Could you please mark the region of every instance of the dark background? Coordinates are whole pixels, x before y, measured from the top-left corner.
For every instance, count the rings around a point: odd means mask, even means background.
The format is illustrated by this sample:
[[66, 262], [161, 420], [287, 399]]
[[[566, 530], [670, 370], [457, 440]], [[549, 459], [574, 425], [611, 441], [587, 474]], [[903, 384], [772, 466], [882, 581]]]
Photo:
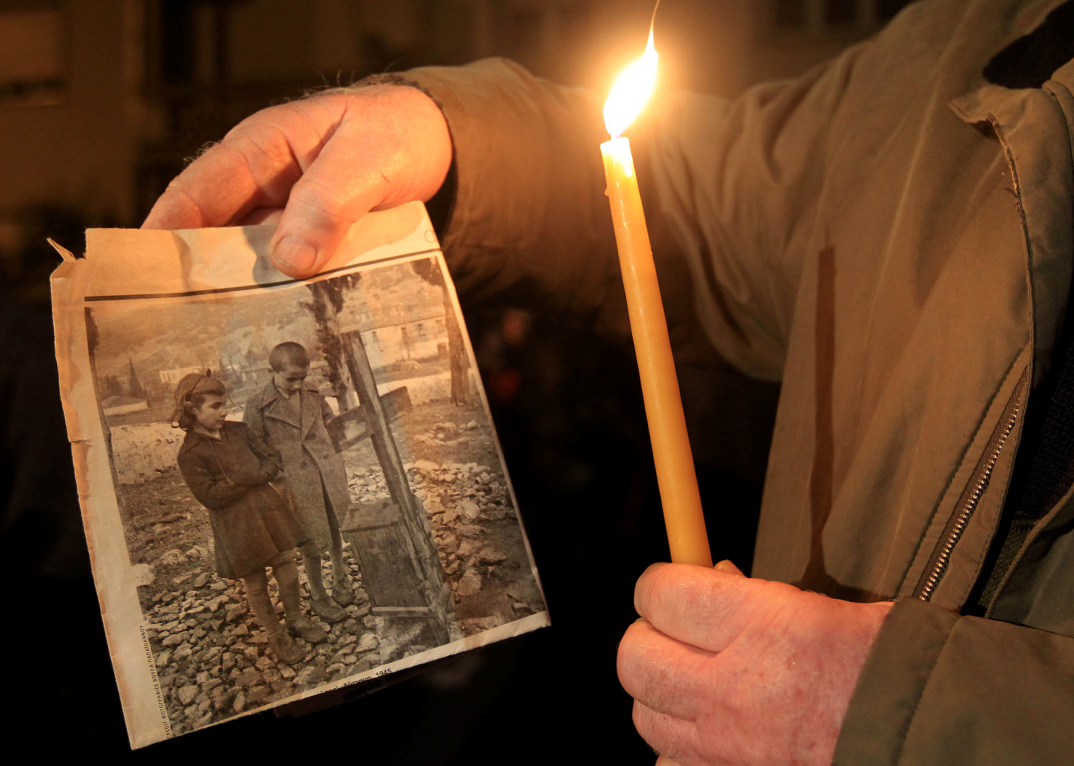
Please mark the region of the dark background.
[[[488, 55], [508, 55], [554, 81], [606, 90], [618, 70], [641, 51], [651, 6], [647, 0], [161, 0], [0, 1], [0, 329], [5, 351], [0, 356], [0, 563], [5, 589], [2, 722], [7, 748], [31, 747], [41, 754], [84, 754], [125, 761], [222, 756], [249, 759], [353, 758], [388, 764], [595, 762], [650, 763], [656, 759], [632, 729], [629, 699], [615, 679], [616, 642], [633, 618], [632, 583], [648, 564], [668, 556], [632, 349], [591, 336], [565, 319], [503, 305], [462, 305], [548, 601], [554, 627], [486, 648], [356, 701], [297, 720], [262, 714], [130, 753], [90, 572], [57, 390], [46, 279], [59, 260], [43, 242], [47, 235], [80, 252], [86, 226], [137, 226], [164, 186], [206, 142], [218, 139], [245, 115], [313, 88], [424, 64], [458, 64]], [[797, 74], [877, 29], [906, 3], [895, 0], [665, 0], [657, 25], [664, 84], [732, 96], [758, 80]], [[714, 556], [748, 570], [778, 389], [719, 366], [679, 369]]]

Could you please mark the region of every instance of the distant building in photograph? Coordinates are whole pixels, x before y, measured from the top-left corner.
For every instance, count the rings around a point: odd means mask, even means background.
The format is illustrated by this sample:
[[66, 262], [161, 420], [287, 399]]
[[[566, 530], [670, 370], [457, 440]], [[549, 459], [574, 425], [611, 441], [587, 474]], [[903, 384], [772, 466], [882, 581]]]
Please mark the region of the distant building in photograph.
[[170, 389], [174, 389], [182, 378], [193, 373], [201, 373], [205, 371], [206, 367], [183, 367], [179, 368], [159, 371], [159, 376], [160, 382]]
[[446, 355], [447, 351], [447, 335], [442, 308], [439, 313], [416, 312], [403, 323], [380, 325], [374, 328], [360, 333], [373, 369], [386, 367], [404, 361], [418, 361]]
[[348, 296], [338, 319], [344, 331], [358, 331], [373, 369], [380, 369], [409, 362], [418, 362], [448, 356], [448, 339], [443, 288], [428, 282], [406, 265], [396, 268], [371, 271], [364, 274], [358, 288]]
[[113, 416], [146, 410], [148, 409], [148, 402], [143, 399], [138, 399], [127, 396], [116, 395], [105, 398], [101, 403], [102, 411], [105, 416]]

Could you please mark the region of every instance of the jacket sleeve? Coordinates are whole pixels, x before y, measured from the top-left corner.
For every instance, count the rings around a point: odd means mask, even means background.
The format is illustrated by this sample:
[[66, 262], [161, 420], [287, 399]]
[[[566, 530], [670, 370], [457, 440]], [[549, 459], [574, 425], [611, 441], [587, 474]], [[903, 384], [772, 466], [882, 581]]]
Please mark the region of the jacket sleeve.
[[898, 600], [884, 622], [857, 685], [837, 745], [834, 763], [841, 766], [855, 764], [987, 764], [1067, 763], [1074, 752], [1074, 638], [989, 619], [961, 616], [915, 599]]
[[196, 499], [210, 511], [223, 510], [244, 496], [249, 489], [231, 482], [222, 477], [216, 477], [206, 468], [198, 457], [186, 453], [180, 454], [178, 462], [181, 474]]
[[248, 487], [252, 487], [261, 485], [276, 479], [282, 469], [277, 453], [246, 424], [236, 424], [235, 432], [245, 440], [251, 451], [259, 460], [259, 469], [249, 475], [233, 474], [229, 476], [237, 485]]
[[[680, 363], [715, 351], [740, 370], [755, 377], [779, 379], [807, 234], [822, 182], [828, 124], [838, 106], [855, 59], [854, 51], [803, 78], [755, 88], [732, 102], [709, 96], [682, 93], [660, 96], [629, 131], [674, 349]], [[441, 240], [458, 289], [470, 302], [495, 297], [533, 303], [551, 312], [572, 314], [601, 333], [628, 337], [629, 331], [599, 145], [608, 138], [603, 126], [602, 98], [591, 92], [557, 86], [531, 76], [515, 63], [492, 59], [459, 68], [423, 68], [406, 75], [439, 102], [450, 126], [455, 152], [455, 199]]]
[[267, 441], [263, 414], [260, 405], [260, 396], [255, 394], [247, 400], [243, 415], [243, 423], [247, 425], [257, 438], [263, 442]]

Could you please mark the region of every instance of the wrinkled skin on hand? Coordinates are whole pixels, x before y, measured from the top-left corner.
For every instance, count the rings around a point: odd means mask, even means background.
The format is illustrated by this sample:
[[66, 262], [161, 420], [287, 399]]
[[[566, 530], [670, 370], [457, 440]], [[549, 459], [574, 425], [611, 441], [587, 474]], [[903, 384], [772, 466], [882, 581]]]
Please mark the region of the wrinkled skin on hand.
[[658, 564], [649, 568], [636, 583], [635, 604], [641, 618], [629, 628], [619, 647], [618, 670], [621, 683], [635, 700], [633, 718], [640, 735], [661, 755], [658, 764], [688, 766], [715, 764], [830, 764], [853, 689], [890, 604], [859, 604], [835, 600], [788, 585], [744, 576], [728, 562], [722, 562], [712, 569], [686, 565]]
[[335, 91], [259, 111], [239, 124], [174, 179], [149, 214], [142, 228], [178, 229], [279, 222], [270, 243], [270, 254], [277, 268], [292, 277], [307, 277], [317, 272], [335, 252], [352, 223], [371, 210], [384, 209], [415, 200], [427, 201], [439, 190], [451, 165], [452, 147], [447, 124], [437, 104], [418, 89], [399, 85], [377, 85]]

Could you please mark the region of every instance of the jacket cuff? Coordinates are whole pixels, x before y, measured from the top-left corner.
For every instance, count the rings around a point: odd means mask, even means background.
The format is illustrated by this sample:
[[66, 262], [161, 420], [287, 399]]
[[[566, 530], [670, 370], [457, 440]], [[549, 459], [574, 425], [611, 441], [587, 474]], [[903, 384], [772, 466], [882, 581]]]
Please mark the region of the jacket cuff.
[[833, 764], [851, 766], [861, 764], [884, 765], [897, 764], [910, 726], [929, 680], [959, 616], [936, 606], [914, 599], [898, 600], [888, 614], [875, 640], [855, 689], [838, 739]]
[[622, 290], [599, 146], [607, 138], [603, 133], [600, 107], [590, 94], [553, 85], [532, 76], [513, 62], [491, 59], [456, 68], [430, 67], [407, 71], [405, 78], [440, 104], [452, 137], [454, 172], [442, 242], [457, 288], [471, 303], [489, 299], [543, 307], [591, 318], [603, 307], [610, 291]]
[[[439, 239], [443, 239], [454, 208], [457, 190], [457, 169], [455, 141], [449, 122], [449, 132], [452, 145], [452, 158], [448, 173], [440, 189], [432, 198], [425, 203], [427, 213]], [[416, 78], [396, 73], [384, 73], [369, 76], [347, 87], [356, 88], [380, 85], [400, 85], [418, 89], [431, 98], [444, 115], [446, 120], [451, 119], [443, 104], [435, 93], [427, 88]]]

